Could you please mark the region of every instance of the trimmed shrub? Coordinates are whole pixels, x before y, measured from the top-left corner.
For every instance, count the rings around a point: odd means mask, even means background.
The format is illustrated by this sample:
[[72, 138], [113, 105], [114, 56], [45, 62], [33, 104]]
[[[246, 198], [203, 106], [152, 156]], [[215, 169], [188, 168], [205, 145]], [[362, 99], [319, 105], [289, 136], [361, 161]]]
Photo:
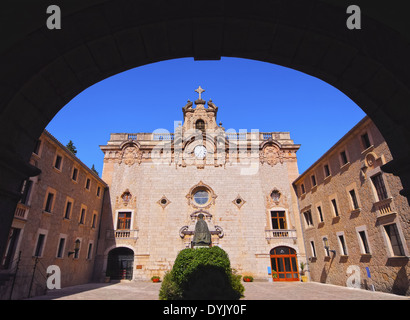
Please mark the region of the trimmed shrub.
[[162, 284], [159, 295], [161, 300], [177, 300], [181, 299], [185, 300], [192, 299], [198, 300], [207, 299], [219, 300], [220, 299], [238, 299], [243, 296], [244, 288], [240, 280], [241, 277], [232, 273], [229, 258], [225, 251], [218, 247], [210, 248], [184, 249], [178, 255], [171, 271], [165, 275]]

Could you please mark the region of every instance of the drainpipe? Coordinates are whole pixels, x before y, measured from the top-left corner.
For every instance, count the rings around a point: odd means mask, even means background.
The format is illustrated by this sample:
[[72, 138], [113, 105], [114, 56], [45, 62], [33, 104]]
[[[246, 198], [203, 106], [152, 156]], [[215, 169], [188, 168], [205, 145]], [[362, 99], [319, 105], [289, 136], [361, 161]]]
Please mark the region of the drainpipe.
[[[299, 220], [302, 233], [302, 241], [306, 257], [306, 265], [307, 267], [305, 271], [308, 275], [308, 279], [309, 283], [311, 281], [310, 270], [310, 261], [308, 257], [306, 245], [305, 240], [306, 240], [305, 237], [303, 225], [303, 220], [301, 217]], [[300, 211], [299, 200], [297, 200], [298, 214], [300, 218]], [[297, 198], [297, 193], [295, 189], [295, 194]]]

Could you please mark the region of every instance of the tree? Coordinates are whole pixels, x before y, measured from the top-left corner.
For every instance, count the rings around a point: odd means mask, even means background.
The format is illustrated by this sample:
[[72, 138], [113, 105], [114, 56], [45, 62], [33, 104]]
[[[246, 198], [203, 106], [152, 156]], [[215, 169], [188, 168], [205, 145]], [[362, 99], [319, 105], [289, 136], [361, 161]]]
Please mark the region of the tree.
[[226, 300], [237, 300], [244, 296], [244, 286], [240, 283], [241, 276], [236, 274], [231, 268], [230, 261], [227, 253], [219, 247], [215, 246], [210, 248], [206, 247], [193, 249], [189, 248], [180, 251], [174, 263], [172, 270], [166, 273], [163, 280], [159, 294], [160, 300]]
[[74, 154], [75, 155], [77, 154], [77, 150], [75, 146], [74, 145], [72, 140], [70, 140], [66, 146], [68, 150]]

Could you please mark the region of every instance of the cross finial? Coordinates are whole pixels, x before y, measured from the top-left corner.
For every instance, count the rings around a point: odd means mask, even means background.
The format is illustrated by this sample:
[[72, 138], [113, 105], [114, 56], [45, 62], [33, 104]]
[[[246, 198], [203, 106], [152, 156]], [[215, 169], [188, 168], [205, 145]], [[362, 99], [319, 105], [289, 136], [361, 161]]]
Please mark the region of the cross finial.
[[201, 97], [201, 95], [202, 93], [206, 91], [200, 87], [202, 86], [200, 86], [195, 90], [199, 95], [199, 100], [203, 99]]

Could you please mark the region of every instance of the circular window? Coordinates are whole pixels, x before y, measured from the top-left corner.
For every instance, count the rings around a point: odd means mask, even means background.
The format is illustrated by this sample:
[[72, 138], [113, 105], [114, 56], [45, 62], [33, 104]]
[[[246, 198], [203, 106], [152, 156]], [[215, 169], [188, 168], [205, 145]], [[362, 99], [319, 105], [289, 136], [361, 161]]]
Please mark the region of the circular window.
[[209, 193], [205, 190], [199, 190], [194, 193], [193, 198], [197, 205], [202, 205], [206, 204], [209, 200]]

